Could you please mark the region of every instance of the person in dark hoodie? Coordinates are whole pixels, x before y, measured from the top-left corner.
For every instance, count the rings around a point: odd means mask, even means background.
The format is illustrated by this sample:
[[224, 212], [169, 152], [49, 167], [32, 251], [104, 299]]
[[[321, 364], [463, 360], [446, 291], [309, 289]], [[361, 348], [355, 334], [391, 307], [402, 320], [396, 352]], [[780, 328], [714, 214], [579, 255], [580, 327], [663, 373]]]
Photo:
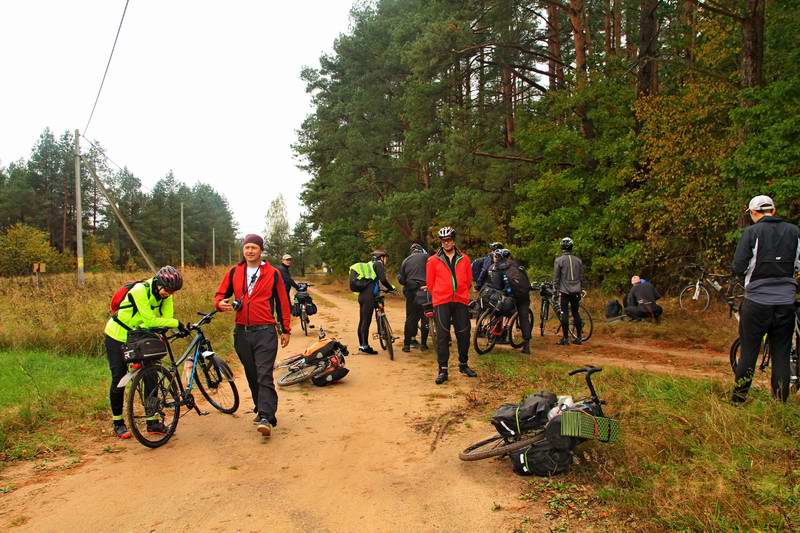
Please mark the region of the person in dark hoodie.
[[751, 199], [748, 206], [749, 215], [754, 224], [745, 229], [736, 249], [733, 265], [733, 273], [744, 277], [745, 295], [740, 310], [739, 334], [741, 345], [741, 355], [735, 371], [735, 381], [731, 402], [735, 405], [743, 404], [749, 390], [762, 340], [766, 334], [769, 343], [772, 369], [771, 383], [773, 395], [784, 402], [788, 399], [790, 380], [790, 366], [789, 355], [794, 327], [798, 284], [795, 275], [800, 269], [800, 231], [797, 226], [786, 222], [776, 216], [776, 205], [770, 197], [761, 195]]
[[494, 252], [497, 259], [490, 267], [487, 278], [490, 286], [498, 290], [503, 291], [514, 299], [517, 313], [518, 326], [522, 333], [524, 343], [520, 351], [524, 354], [530, 354], [530, 343], [532, 327], [530, 315], [530, 283], [526, 273], [513, 258], [509, 249], [501, 249]]
[[562, 333], [563, 337], [558, 344], [565, 345], [569, 344], [569, 314], [571, 310], [577, 334], [577, 338], [573, 340], [573, 344], [581, 344], [582, 322], [579, 313], [579, 308], [583, 287], [583, 265], [581, 259], [572, 254], [574, 243], [570, 237], [566, 237], [561, 240], [560, 245], [563, 254], [556, 258], [554, 264], [554, 274], [553, 278], [554, 288], [559, 294], [560, 298]]
[[652, 318], [657, 321], [664, 310], [655, 302], [662, 297], [655, 287], [650, 283], [636, 275], [631, 278], [632, 287], [626, 299], [625, 313], [634, 320], [640, 320], [644, 318]]
[[280, 271], [289, 302], [291, 303], [290, 291], [293, 287], [297, 291], [299, 287], [292, 277], [290, 270], [293, 263], [293, 259], [291, 255], [287, 254], [284, 254], [280, 263], [275, 267]]
[[397, 276], [399, 283], [404, 286], [403, 293], [406, 300], [406, 315], [404, 331], [404, 340], [402, 350], [408, 353], [415, 340], [417, 329], [421, 330], [420, 350], [427, 350], [428, 328], [428, 321], [424, 319], [424, 309], [416, 300], [417, 292], [426, 284], [426, 266], [428, 258], [428, 254], [422, 245], [415, 243], [410, 247], [410, 255], [403, 260]]

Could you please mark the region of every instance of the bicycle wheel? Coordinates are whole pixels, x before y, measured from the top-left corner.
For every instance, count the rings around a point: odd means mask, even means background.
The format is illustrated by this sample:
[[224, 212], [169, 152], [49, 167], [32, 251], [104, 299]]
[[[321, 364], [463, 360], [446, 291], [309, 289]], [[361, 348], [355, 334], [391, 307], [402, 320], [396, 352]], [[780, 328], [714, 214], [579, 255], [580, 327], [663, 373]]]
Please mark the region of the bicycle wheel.
[[195, 378], [198, 388], [207, 401], [216, 409], [226, 414], [233, 414], [238, 409], [239, 403], [238, 389], [232, 379], [228, 379], [225, 375], [232, 375], [230, 369], [222, 370], [221, 365], [226, 364], [213, 358], [206, 358], [202, 356], [198, 358]]
[[174, 375], [159, 364], [154, 364], [145, 367], [135, 375], [131, 382], [128, 392], [127, 405], [127, 413], [131, 432], [137, 440], [143, 445], [150, 448], [156, 448], [166, 444], [175, 432], [180, 417], [180, 397]]
[[279, 378], [277, 382], [279, 386], [290, 386], [299, 383], [312, 377], [316, 373], [318, 369], [316, 365], [310, 365], [308, 366], [304, 366], [296, 370], [288, 372]]
[[707, 310], [710, 304], [710, 295], [706, 287], [701, 284], [698, 288], [697, 284], [692, 284], [685, 287], [681, 292], [679, 296], [679, 305], [682, 310], [689, 312], [702, 312]]
[[[581, 341], [585, 342], [592, 336], [593, 330], [593, 321], [590, 313], [581, 303], [579, 306], [579, 314], [582, 324]], [[578, 339], [577, 331], [575, 324], [571, 322], [569, 327], [570, 335], [573, 339]]]
[[394, 352], [393, 345], [392, 330], [387, 317], [384, 313], [380, 319], [382, 325], [380, 337], [380, 343], [382, 348], [387, 351], [390, 357], [390, 361], [394, 359]]
[[309, 321], [307, 313], [305, 304], [301, 304], [301, 309], [300, 316], [301, 326], [305, 336], [309, 335], [308, 334], [308, 325]]
[[492, 310], [488, 309], [482, 313], [477, 322], [473, 339], [473, 346], [476, 352], [481, 355], [488, 353], [492, 350], [496, 343], [496, 337], [493, 332], [502, 318], [495, 316]]
[[493, 457], [500, 457], [521, 449], [540, 441], [544, 439], [544, 431], [539, 429], [536, 433], [525, 434], [518, 440], [508, 442], [504, 436], [496, 434], [473, 444], [469, 446], [459, 453], [459, 458], [464, 461], [472, 461], [485, 459]]
[[540, 314], [540, 336], [544, 336], [545, 322], [549, 316], [549, 305], [547, 301], [543, 299], [541, 303]]
[[[523, 335], [521, 327], [519, 323], [519, 316], [515, 315], [512, 322], [510, 326], [511, 333], [510, 338], [510, 345], [514, 348], [521, 348], [525, 341]], [[534, 318], [532, 310], [528, 309], [529, 321], [530, 325], [534, 323]]]
[[[760, 351], [760, 361], [757, 360], [754, 374], [753, 381], [758, 381], [760, 386], [762, 381], [766, 384], [766, 370], [769, 366], [770, 356], [769, 346], [765, 337], [762, 344], [762, 347]], [[731, 368], [735, 376], [741, 350], [740, 339], [736, 338], [732, 344], [729, 352]]]
[[294, 363], [305, 357], [301, 354], [297, 354], [284, 359], [275, 365], [275, 368], [287, 368]]

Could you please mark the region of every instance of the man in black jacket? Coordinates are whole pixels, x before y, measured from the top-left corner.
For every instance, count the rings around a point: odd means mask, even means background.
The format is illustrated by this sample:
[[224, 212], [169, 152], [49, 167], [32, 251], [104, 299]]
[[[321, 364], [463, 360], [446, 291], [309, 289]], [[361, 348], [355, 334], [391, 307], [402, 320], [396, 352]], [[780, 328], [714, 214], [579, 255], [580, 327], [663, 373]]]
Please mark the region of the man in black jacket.
[[632, 287], [626, 299], [625, 313], [634, 320], [640, 320], [644, 318], [652, 318], [657, 321], [664, 310], [655, 302], [662, 297], [655, 287], [650, 283], [641, 279], [638, 275], [631, 278]]
[[291, 298], [290, 293], [292, 287], [297, 291], [299, 288], [298, 284], [294, 281], [291, 275], [290, 270], [293, 263], [292, 255], [286, 254], [282, 257], [281, 263], [275, 267], [280, 271], [288, 298], [291, 305]]
[[390, 283], [386, 277], [386, 273], [385, 266], [388, 261], [388, 256], [384, 250], [375, 250], [372, 254], [372, 259], [371, 266], [374, 276], [366, 286], [360, 291], [358, 296], [359, 308], [359, 322], [358, 326], [359, 352], [368, 355], [374, 355], [379, 353], [368, 344], [369, 332], [375, 307], [375, 297], [380, 294], [380, 285], [382, 285], [389, 291], [394, 291], [395, 287]]
[[425, 286], [426, 270], [428, 255], [426, 251], [420, 244], [414, 243], [411, 247], [409, 256], [405, 258], [401, 264], [397, 277], [400, 284], [404, 286], [403, 292], [406, 300], [406, 315], [404, 331], [404, 339], [402, 351], [409, 352], [417, 332], [418, 326], [421, 331], [421, 337], [420, 350], [428, 350], [427, 341], [429, 332], [427, 319], [425, 320], [423, 307], [416, 300], [417, 293], [421, 287]]
[[733, 273], [745, 277], [745, 298], [740, 309], [739, 331], [741, 346], [741, 355], [736, 368], [732, 403], [736, 405], [744, 402], [750, 387], [762, 339], [767, 334], [770, 349], [772, 370], [771, 382], [773, 395], [785, 402], [788, 398], [790, 378], [789, 355], [795, 319], [795, 303], [797, 288], [795, 274], [800, 268], [800, 231], [797, 226], [783, 221], [776, 216], [775, 204], [769, 196], [759, 195], [750, 200], [748, 210], [754, 224], [746, 229], [737, 246], [733, 266]]

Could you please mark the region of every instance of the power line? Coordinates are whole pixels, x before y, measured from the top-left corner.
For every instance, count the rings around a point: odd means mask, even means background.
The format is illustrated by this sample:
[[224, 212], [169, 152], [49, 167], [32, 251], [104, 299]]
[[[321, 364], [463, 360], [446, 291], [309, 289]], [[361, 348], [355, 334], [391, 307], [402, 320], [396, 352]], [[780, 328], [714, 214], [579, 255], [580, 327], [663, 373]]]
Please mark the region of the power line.
[[102, 91], [103, 87], [110, 65], [125, 16], [129, 2], [129, 0], [126, 0], [123, 12], [108, 60], [95, 101], [85, 127], [82, 133], [85, 135], [91, 122]]

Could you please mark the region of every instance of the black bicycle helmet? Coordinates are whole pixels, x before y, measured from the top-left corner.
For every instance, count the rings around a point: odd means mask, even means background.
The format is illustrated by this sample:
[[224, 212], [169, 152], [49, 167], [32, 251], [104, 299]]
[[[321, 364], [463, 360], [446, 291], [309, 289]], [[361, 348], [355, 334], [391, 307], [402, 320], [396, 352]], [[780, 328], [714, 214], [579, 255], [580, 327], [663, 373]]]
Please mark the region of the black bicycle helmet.
[[493, 251], [499, 250], [504, 248], [503, 244], [500, 242], [494, 242], [489, 245], [490, 250]]
[[507, 249], [503, 248], [499, 250], [498, 251], [501, 259], [507, 259], [511, 257], [511, 251]]
[[178, 270], [174, 266], [166, 265], [157, 271], [156, 278], [161, 286], [165, 289], [172, 292], [178, 291], [182, 288], [183, 282], [182, 276]]
[[572, 239], [569, 237], [565, 237], [561, 239], [560, 244], [561, 250], [567, 251], [571, 251], [573, 248], [574, 243]]
[[379, 250], [374, 250], [372, 253], [373, 260], [378, 260], [383, 257], [388, 255], [387, 254], [384, 250], [377, 249]]
[[445, 226], [438, 231], [437, 235], [439, 239], [444, 239], [448, 238], [453, 239], [455, 238], [456, 232], [453, 228], [449, 226]]

